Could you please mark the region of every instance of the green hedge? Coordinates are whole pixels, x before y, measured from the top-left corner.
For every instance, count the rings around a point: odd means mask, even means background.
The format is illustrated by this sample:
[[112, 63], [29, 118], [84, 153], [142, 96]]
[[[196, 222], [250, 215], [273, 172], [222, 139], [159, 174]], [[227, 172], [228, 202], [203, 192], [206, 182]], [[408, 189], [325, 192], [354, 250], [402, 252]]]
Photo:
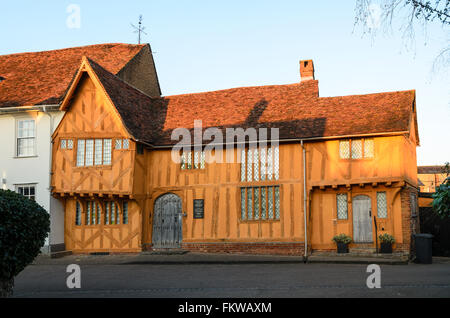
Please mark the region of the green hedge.
[[50, 229], [50, 222], [49, 215], [45, 209], [35, 202], [21, 195], [9, 190], [0, 190], [0, 279], [7, 280], [14, 277], [33, 261], [36, 256], [40, 253], [41, 247], [45, 244], [45, 240]]

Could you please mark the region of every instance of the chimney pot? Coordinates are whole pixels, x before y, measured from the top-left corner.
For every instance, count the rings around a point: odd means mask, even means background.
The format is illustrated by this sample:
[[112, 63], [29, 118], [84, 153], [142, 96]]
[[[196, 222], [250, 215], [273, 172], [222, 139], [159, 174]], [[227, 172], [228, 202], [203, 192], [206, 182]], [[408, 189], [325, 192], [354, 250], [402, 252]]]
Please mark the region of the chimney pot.
[[312, 60], [301, 60], [300, 63], [300, 70], [301, 82], [309, 80], [313, 80], [315, 79], [314, 74], [314, 65]]

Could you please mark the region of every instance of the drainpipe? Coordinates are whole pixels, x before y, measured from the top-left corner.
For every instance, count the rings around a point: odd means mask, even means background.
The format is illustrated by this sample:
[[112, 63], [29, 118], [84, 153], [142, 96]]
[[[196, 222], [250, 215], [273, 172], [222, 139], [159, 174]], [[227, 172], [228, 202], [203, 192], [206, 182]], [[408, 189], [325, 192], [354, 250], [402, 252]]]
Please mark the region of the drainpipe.
[[[52, 167], [52, 150], [53, 146], [52, 142], [52, 138], [54, 123], [54, 118], [51, 114], [50, 110], [48, 110], [46, 106], [43, 106], [42, 111], [42, 112], [48, 116], [49, 116], [49, 130], [50, 128], [49, 135], [50, 141], [49, 146], [50, 144], [49, 163], [49, 180], [48, 189], [50, 194], [49, 201], [49, 214], [51, 219], [51, 187]], [[49, 232], [49, 254], [51, 251], [51, 236]]]
[[304, 205], [304, 209], [303, 207], [304, 213], [304, 242], [305, 240], [304, 255], [305, 261], [306, 261], [308, 254], [308, 246], [307, 225], [307, 199], [306, 178], [306, 151], [304, 145], [303, 140], [301, 140], [301, 144], [303, 155], [303, 187]]

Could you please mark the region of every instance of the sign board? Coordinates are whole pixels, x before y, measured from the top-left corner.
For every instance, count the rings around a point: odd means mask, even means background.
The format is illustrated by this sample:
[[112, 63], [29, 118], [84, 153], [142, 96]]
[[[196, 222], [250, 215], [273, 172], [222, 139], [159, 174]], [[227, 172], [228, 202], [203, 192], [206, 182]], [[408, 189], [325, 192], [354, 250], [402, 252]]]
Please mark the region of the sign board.
[[193, 215], [194, 219], [200, 219], [204, 218], [204, 200], [202, 199], [194, 199], [193, 204]]

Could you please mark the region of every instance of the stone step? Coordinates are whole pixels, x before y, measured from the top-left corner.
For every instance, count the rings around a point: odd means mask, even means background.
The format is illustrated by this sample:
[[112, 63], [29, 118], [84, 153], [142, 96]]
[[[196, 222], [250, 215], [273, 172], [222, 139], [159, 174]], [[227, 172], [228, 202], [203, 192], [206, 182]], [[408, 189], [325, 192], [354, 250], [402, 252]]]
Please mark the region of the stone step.
[[146, 251], [139, 253], [142, 255], [182, 255], [188, 253], [188, 251], [187, 250], [179, 249], [173, 249], [167, 248], [169, 249], [153, 249], [150, 251]]
[[50, 253], [50, 258], [61, 258], [67, 256], [72, 255], [72, 251], [57, 251], [59, 252], [54, 252]]

